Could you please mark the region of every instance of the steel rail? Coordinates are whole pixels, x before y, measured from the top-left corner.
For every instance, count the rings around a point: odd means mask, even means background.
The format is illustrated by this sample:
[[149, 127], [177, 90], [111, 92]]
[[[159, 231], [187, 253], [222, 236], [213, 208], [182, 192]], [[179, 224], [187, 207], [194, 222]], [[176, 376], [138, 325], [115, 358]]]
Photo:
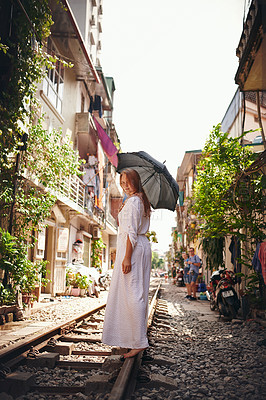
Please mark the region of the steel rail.
[[[134, 391], [135, 390], [137, 374], [140, 366], [143, 354], [142, 350], [137, 356], [130, 358], [126, 358], [120, 371], [116, 381], [108, 398], [108, 400], [124, 400], [130, 398]], [[151, 327], [153, 316], [155, 311], [158, 294], [160, 289], [161, 283], [159, 283], [151, 302], [149, 308], [147, 328]]]
[[[105, 307], [107, 303], [105, 303], [85, 313], [81, 314], [77, 317], [69, 320], [65, 322], [48, 329], [41, 333], [35, 335], [30, 339], [24, 339], [16, 343], [9, 346], [0, 351], [0, 363], [5, 364], [12, 368], [16, 364], [24, 359], [23, 353], [29, 350], [32, 346], [34, 347], [38, 345], [43, 342], [48, 341], [52, 337], [56, 335], [62, 335], [62, 330], [87, 318], [91, 315], [99, 311]], [[16, 362], [12, 363], [15, 358]]]

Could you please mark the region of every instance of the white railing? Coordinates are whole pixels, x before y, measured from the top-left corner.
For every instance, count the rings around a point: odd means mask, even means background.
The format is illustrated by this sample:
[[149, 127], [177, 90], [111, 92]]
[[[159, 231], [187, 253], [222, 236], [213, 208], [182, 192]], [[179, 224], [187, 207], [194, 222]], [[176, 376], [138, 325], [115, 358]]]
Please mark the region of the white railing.
[[116, 228], [118, 228], [117, 222], [115, 218], [109, 213], [111, 212], [107, 212], [106, 215], [106, 220], [112, 225]]
[[91, 216], [98, 224], [103, 225], [104, 216], [104, 212], [100, 210], [95, 207], [93, 201], [86, 191], [86, 186], [81, 179], [76, 176], [65, 176], [61, 178], [58, 194], [59, 196], [62, 195], [71, 201], [76, 205], [81, 208]]

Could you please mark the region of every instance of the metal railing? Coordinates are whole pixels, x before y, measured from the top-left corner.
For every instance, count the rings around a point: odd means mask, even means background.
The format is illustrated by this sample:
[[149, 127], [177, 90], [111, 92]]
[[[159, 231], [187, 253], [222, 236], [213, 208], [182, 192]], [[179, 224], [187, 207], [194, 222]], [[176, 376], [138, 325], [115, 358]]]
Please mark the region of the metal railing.
[[104, 212], [96, 207], [95, 206], [92, 198], [87, 194], [86, 186], [81, 179], [76, 176], [65, 176], [61, 178], [60, 183], [57, 194], [65, 197], [72, 202], [77, 206], [81, 208], [91, 216], [98, 224], [103, 225], [104, 217]]

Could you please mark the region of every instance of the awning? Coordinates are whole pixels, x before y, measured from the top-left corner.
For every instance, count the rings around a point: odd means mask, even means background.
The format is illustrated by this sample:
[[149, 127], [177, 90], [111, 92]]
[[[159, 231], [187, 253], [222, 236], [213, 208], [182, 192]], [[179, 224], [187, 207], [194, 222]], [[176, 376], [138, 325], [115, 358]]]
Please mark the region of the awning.
[[259, 0], [251, 3], [244, 27], [236, 53], [239, 59], [239, 66], [235, 77], [235, 81], [239, 86], [241, 91], [259, 91], [266, 90], [266, 0]]
[[69, 5], [67, 0], [62, 0], [62, 3], [53, 0], [49, 0], [49, 5], [51, 9], [54, 23], [51, 28], [52, 37], [60, 52], [60, 56], [67, 62], [72, 62], [77, 76], [81, 79], [89, 79], [93, 78], [97, 83], [102, 83], [87, 50], [77, 23]]

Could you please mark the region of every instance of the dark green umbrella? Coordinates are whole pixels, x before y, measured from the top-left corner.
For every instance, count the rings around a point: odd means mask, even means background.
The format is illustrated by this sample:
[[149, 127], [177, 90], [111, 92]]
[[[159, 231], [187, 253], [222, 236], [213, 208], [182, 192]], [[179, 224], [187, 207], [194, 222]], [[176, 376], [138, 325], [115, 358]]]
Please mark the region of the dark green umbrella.
[[118, 153], [118, 163], [117, 170], [120, 174], [125, 169], [130, 168], [135, 170], [139, 173], [143, 187], [152, 207], [155, 209], [159, 209], [164, 208], [173, 211], [175, 210], [179, 192], [179, 188], [177, 182], [171, 175], [164, 164], [157, 161], [147, 153], [143, 151], [138, 152], [124, 153]]

